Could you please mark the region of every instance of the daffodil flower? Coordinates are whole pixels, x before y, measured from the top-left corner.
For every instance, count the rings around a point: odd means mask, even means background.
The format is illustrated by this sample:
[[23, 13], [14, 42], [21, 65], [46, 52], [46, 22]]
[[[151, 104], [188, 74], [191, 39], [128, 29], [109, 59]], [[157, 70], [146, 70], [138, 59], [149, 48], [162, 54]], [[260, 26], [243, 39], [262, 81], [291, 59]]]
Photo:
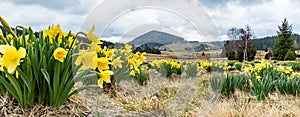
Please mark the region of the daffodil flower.
[[67, 53], [69, 52], [67, 51], [63, 48], [60, 47], [56, 49], [53, 54], [55, 60], [57, 60], [61, 62], [63, 62], [66, 57]]
[[6, 45], [0, 45], [0, 53], [4, 54], [3, 55], [0, 59], [0, 65], [4, 67], [8, 70], [8, 73], [13, 74], [15, 71], [17, 67], [20, 63], [21, 58], [24, 58], [26, 55], [26, 50], [24, 48], [20, 47], [18, 51], [14, 46]]
[[125, 52], [129, 53], [130, 52], [132, 51], [132, 46], [127, 44], [125, 46]]
[[113, 72], [109, 70], [107, 71], [102, 72], [99, 74], [100, 78], [98, 80], [98, 84], [100, 88], [103, 88], [103, 81], [107, 82], [105, 83], [110, 83], [111, 82], [110, 77], [111, 79], [111, 75], [113, 75]]
[[111, 50], [107, 50], [105, 53], [106, 57], [110, 59], [112, 59], [112, 58], [114, 55], [114, 49], [109, 49]]
[[120, 60], [120, 57], [117, 57], [117, 58], [113, 60], [111, 64], [115, 67], [117, 67], [122, 68], [122, 64], [123, 62], [124, 61]]
[[80, 55], [78, 57], [75, 62], [75, 65], [78, 66], [81, 64], [82, 64], [82, 68], [81, 66], [80, 70], [84, 70], [89, 68], [96, 69], [97, 65], [97, 54], [96, 52], [92, 52], [82, 51]]
[[99, 37], [94, 34], [93, 33], [95, 29], [95, 28], [94, 24], [86, 35], [87, 39], [98, 44], [99, 43], [101, 43], [102, 44], [100, 40], [99, 41]]
[[100, 57], [102, 58], [98, 58], [97, 61], [97, 67], [99, 71], [102, 71], [110, 69], [109, 64], [111, 64], [109, 61], [109, 59], [104, 57]]
[[43, 32], [43, 36], [44, 38], [47, 37], [49, 38], [49, 43], [52, 44], [53, 44], [53, 41], [56, 36], [59, 36], [58, 41], [59, 45], [62, 41], [61, 38], [63, 35], [63, 31], [61, 29], [59, 24], [54, 26], [53, 24], [48, 30], [44, 30]]

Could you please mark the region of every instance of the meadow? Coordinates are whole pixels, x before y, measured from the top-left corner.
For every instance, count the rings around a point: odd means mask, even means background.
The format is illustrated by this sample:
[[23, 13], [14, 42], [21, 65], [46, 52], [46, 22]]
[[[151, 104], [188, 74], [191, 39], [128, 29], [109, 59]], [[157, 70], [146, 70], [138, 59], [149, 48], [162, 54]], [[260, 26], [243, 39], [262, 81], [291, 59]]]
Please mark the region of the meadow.
[[[0, 67], [0, 116], [119, 116], [233, 116], [298, 116], [300, 107], [299, 93], [300, 89], [300, 61], [290, 61], [286, 62], [260, 59], [249, 62], [229, 61], [223, 58], [217, 58], [220, 51], [214, 52], [206, 52], [208, 57], [198, 58], [201, 53], [171, 52], [166, 52], [161, 55], [155, 55], [137, 52], [133, 54], [131, 45], [126, 45], [121, 48], [107, 48], [94, 33], [96, 27], [92, 26], [89, 32], [81, 32], [75, 33], [62, 31], [59, 25], [53, 25], [37, 34], [31, 28], [20, 26], [15, 27], [23, 32], [18, 33], [0, 16], [1, 23], [7, 32], [0, 34]], [[85, 37], [89, 40], [88, 44], [77, 39], [78, 35]]]

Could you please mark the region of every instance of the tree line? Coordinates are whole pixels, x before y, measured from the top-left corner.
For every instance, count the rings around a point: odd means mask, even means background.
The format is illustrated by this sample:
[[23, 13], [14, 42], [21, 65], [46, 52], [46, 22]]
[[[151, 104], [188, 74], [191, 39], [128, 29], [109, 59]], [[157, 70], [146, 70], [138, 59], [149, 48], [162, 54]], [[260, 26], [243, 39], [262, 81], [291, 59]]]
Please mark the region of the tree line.
[[275, 60], [294, 60], [296, 59], [296, 55], [295, 51], [296, 47], [299, 47], [296, 42], [300, 42], [300, 36], [296, 34], [292, 34], [292, 25], [287, 22], [289, 21], [285, 18], [282, 22], [282, 24], [278, 26], [277, 36], [269, 37], [264, 38], [259, 40], [254, 40], [253, 37], [253, 32], [249, 25], [246, 25], [245, 28], [238, 28], [234, 27], [229, 29], [227, 34], [230, 39], [230, 40], [225, 43], [224, 47], [226, 55], [226, 56], [229, 60], [250, 61], [254, 60], [255, 58], [256, 53], [256, 49], [260, 49], [268, 51], [268, 53], [265, 58], [269, 59], [270, 58], [274, 59]]

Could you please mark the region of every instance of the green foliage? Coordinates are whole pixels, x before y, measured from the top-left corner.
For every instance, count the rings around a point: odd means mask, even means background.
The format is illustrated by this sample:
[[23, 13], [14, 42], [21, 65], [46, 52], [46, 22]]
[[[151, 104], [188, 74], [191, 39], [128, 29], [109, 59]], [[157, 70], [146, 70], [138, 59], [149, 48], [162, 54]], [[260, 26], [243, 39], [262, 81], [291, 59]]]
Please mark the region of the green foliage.
[[134, 49], [133, 51], [134, 53], [139, 52], [143, 53], [143, 52], [155, 54], [161, 54], [161, 51], [158, 49], [153, 47], [149, 47], [146, 43], [145, 45], [143, 45]]
[[181, 63], [180, 68], [177, 68], [173, 67], [172, 69], [173, 73], [175, 73], [177, 75], [182, 75], [182, 74], [184, 70], [183, 65]]
[[220, 92], [222, 91], [225, 80], [225, 77], [224, 79], [222, 74], [216, 74], [212, 76], [211, 75], [210, 81], [211, 87], [214, 92], [222, 93]]
[[235, 65], [235, 61], [229, 61], [228, 64], [230, 66], [234, 66]]
[[159, 71], [162, 75], [166, 77], [170, 77], [172, 75], [173, 71], [172, 70], [172, 66], [170, 64], [163, 62], [165, 63], [160, 64], [160, 68]]
[[276, 80], [274, 84], [275, 84], [276, 89], [282, 94], [291, 94], [295, 96], [298, 95], [298, 94], [300, 90], [300, 78], [296, 77], [295, 78], [291, 78], [287, 76], [283, 77], [282, 77]]
[[273, 55], [275, 60], [295, 60], [296, 56], [294, 53], [295, 49], [295, 43], [294, 45], [295, 40], [292, 36], [292, 25], [289, 25], [289, 24], [286, 18], [285, 18], [281, 25], [281, 26], [277, 27], [279, 28], [278, 34], [278, 38], [277, 38], [274, 46], [274, 50]]
[[238, 63], [237, 63], [233, 66], [235, 66], [235, 69], [241, 71], [242, 67], [242, 64]]
[[256, 50], [255, 43], [251, 38], [252, 36], [252, 32], [250, 27], [248, 26], [246, 26], [245, 29], [243, 28], [238, 29], [234, 28], [229, 30], [230, 33], [233, 29], [234, 30], [236, 31], [232, 31], [236, 33], [233, 37], [234, 40], [228, 41], [226, 43], [224, 46], [225, 46], [226, 53], [226, 57], [230, 60], [236, 60], [243, 61], [244, 59], [248, 61], [250, 61], [254, 60], [256, 54]]
[[255, 73], [251, 73], [250, 75], [250, 79], [253, 85], [254, 86], [250, 87], [252, 94], [257, 97], [258, 100], [264, 100], [267, 96], [268, 98], [268, 94], [274, 91], [275, 91], [275, 87], [274, 83], [276, 80], [277, 79], [281, 77], [281, 74], [277, 71], [272, 68], [273, 67], [270, 67], [266, 68], [261, 70], [263, 71], [260, 71], [254, 74]]
[[285, 60], [295, 60], [296, 59], [296, 55], [295, 51], [290, 50], [285, 54], [284, 59]]
[[196, 76], [199, 71], [198, 70], [198, 65], [194, 63], [187, 63], [186, 65], [186, 69], [184, 70], [187, 76], [188, 77], [192, 77]]
[[229, 95], [234, 94], [234, 93], [237, 88], [241, 90], [243, 90], [248, 86], [247, 77], [244, 75], [227, 74], [221, 75], [223, 74], [215, 74], [217, 75], [213, 75], [210, 79], [211, 87], [213, 90], [213, 91], [218, 92], [225, 95]]
[[164, 62], [162, 63], [161, 63], [159, 68], [156, 68], [163, 76], [168, 77], [172, 76], [173, 73], [177, 75], [181, 75], [184, 70], [183, 65], [179, 63], [177, 64], [180, 64], [180, 67], [177, 67], [179, 68], [172, 66], [170, 63]]
[[[264, 50], [270, 48], [274, 48], [275, 43], [277, 38], [279, 37], [277, 36], [267, 36], [269, 37], [257, 38], [259, 39], [254, 39], [257, 51], [258, 50]], [[292, 34], [292, 38], [294, 38], [295, 39], [297, 43], [296, 48], [297, 50], [300, 49], [299, 42], [300, 44], [300, 35], [298, 34]]]
[[286, 64], [282, 64], [285, 66], [291, 66], [293, 70], [294, 71], [295, 71], [299, 72], [300, 70], [300, 61], [296, 61], [298, 62], [289, 62]]
[[[73, 89], [76, 82], [79, 82], [88, 77], [87, 72], [81, 72], [80, 74], [76, 74], [79, 67], [75, 67], [74, 62], [73, 52], [78, 52], [78, 47], [74, 48], [68, 48], [68, 40], [70, 33], [65, 37], [62, 37], [62, 42], [58, 45], [58, 35], [53, 40], [53, 44], [50, 44], [48, 37], [44, 38], [42, 33], [40, 33], [40, 38], [36, 38], [33, 33], [31, 29], [29, 30], [28, 47], [25, 43], [25, 38], [21, 38], [22, 42], [20, 41], [14, 41], [8, 44], [18, 48], [20, 47], [27, 48], [27, 53], [25, 57], [16, 70], [17, 74], [11, 75], [13, 74], [8, 73], [6, 69], [4, 69], [4, 75], [0, 76], [0, 83], [7, 91], [19, 104], [23, 108], [32, 107], [34, 103], [42, 104], [46, 103], [51, 106], [58, 107], [62, 105], [70, 97], [75, 94], [85, 89], [99, 86], [93, 85], [85, 86], [75, 89]], [[63, 63], [54, 59], [53, 54], [54, 50], [59, 47], [69, 50]], [[25, 32], [24, 30], [22, 36], [25, 37]], [[74, 44], [74, 41], [71, 43]]]
[[251, 90], [253, 94], [254, 95], [256, 96], [258, 100], [263, 100], [267, 97], [269, 93], [273, 91], [274, 85], [274, 80], [272, 78], [268, 77], [264, 77], [260, 80], [256, 79], [255, 77], [251, 77], [251, 80], [253, 84], [253, 87], [251, 87]]
[[139, 71], [141, 72], [136, 73], [134, 77], [133, 75], [133, 79], [140, 85], [147, 85], [148, 81], [149, 81], [149, 77], [151, 77], [148, 75], [150, 74], [145, 71], [140, 69]]

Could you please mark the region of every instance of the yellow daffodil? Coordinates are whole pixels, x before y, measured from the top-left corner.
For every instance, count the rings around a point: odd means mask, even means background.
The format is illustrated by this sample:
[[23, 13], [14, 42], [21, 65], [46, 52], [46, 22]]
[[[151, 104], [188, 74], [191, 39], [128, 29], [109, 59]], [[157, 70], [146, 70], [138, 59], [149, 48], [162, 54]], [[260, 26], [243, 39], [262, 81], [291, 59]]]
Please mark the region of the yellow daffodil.
[[18, 39], [21, 39], [19, 41], [21, 45], [23, 42], [23, 37], [25, 40], [25, 45], [27, 49], [28, 45], [29, 35], [25, 35], [25, 37], [22, 36]]
[[131, 56], [133, 56], [133, 59], [137, 59], [141, 56], [139, 56], [139, 52], [137, 52]]
[[107, 71], [102, 72], [99, 74], [100, 78], [98, 80], [98, 84], [100, 88], [103, 88], [103, 81], [107, 82], [105, 83], [110, 83], [111, 82], [110, 77], [111, 79], [111, 75], [113, 75], [113, 72], [109, 70]]
[[135, 76], [135, 72], [136, 74], [135, 70], [131, 70], [133, 71], [129, 71], [131, 72], [129, 73], [131, 76]]
[[86, 35], [87, 39], [88, 39], [93, 42], [98, 43], [96, 44], [101, 43], [102, 45], [102, 43], [99, 39], [99, 37], [94, 34], [93, 33], [95, 29], [95, 28], [94, 24]]
[[9, 34], [7, 36], [8, 39], [13, 39], [13, 35]]
[[14, 46], [6, 45], [0, 45], [0, 53], [4, 54], [3, 55], [0, 59], [0, 65], [4, 67], [8, 70], [8, 73], [13, 74], [15, 70], [20, 63], [20, 59], [25, 57], [26, 55], [26, 50], [24, 48], [20, 47], [18, 51]]
[[67, 55], [68, 51], [67, 51], [63, 48], [60, 47], [56, 49], [53, 54], [55, 60], [57, 60], [61, 62], [63, 62]]
[[61, 36], [63, 36], [63, 33], [61, 29], [59, 24], [54, 26], [53, 24], [48, 30], [44, 30], [43, 33], [44, 38], [47, 37], [49, 37], [49, 43], [52, 44], [53, 44], [54, 38], [57, 36], [59, 36], [58, 40], [59, 42], [57, 43], [61, 42]]
[[128, 59], [128, 66], [131, 67], [135, 66], [135, 63], [133, 59]]
[[81, 68], [81, 70], [86, 70], [84, 69], [90, 68], [95, 69], [97, 66], [97, 53], [95, 52], [90, 52], [82, 51], [80, 55], [78, 57], [75, 62], [75, 65], [78, 66], [81, 64], [83, 65]]
[[[68, 47], [70, 48], [75, 48], [77, 43], [79, 42], [75, 39], [72, 38], [74, 37], [69, 37], [68, 40]], [[73, 43], [73, 45], [71, 44]], [[73, 42], [73, 41], [74, 41], [75, 42]], [[73, 47], [71, 47], [71, 46], [72, 46]]]
[[285, 68], [282, 66], [280, 66], [276, 69], [280, 72], [284, 71]]
[[261, 64], [256, 64], [254, 68], [255, 71], [258, 72], [262, 70], [263, 69], [263, 65]]
[[293, 71], [292, 67], [285, 67], [284, 73], [288, 74], [292, 72]]
[[252, 65], [251, 67], [249, 66], [250, 67], [245, 67], [244, 70], [244, 72], [250, 73], [252, 69], [251, 70]]
[[101, 50], [101, 46], [96, 46], [96, 52], [100, 52]]
[[127, 44], [125, 46], [125, 52], [129, 53], [130, 52], [132, 51], [132, 46]]
[[145, 57], [146, 53], [147, 52], [143, 52], [140, 56], [140, 60], [142, 61], [146, 59], [146, 55]]
[[110, 69], [109, 64], [111, 64], [109, 61], [109, 59], [104, 57], [100, 57], [102, 58], [98, 58], [97, 61], [97, 67], [99, 71], [102, 71]]
[[115, 59], [114, 59], [111, 64], [115, 67], [123, 68], [122, 67], [122, 65], [123, 61], [119, 59], [121, 58], [119, 57]]
[[256, 78], [259, 82], [261, 80], [261, 76], [257, 75]]
[[114, 55], [115, 50], [113, 49], [109, 49], [111, 50], [107, 50], [105, 53], [106, 57], [110, 59], [112, 59], [112, 58]]

